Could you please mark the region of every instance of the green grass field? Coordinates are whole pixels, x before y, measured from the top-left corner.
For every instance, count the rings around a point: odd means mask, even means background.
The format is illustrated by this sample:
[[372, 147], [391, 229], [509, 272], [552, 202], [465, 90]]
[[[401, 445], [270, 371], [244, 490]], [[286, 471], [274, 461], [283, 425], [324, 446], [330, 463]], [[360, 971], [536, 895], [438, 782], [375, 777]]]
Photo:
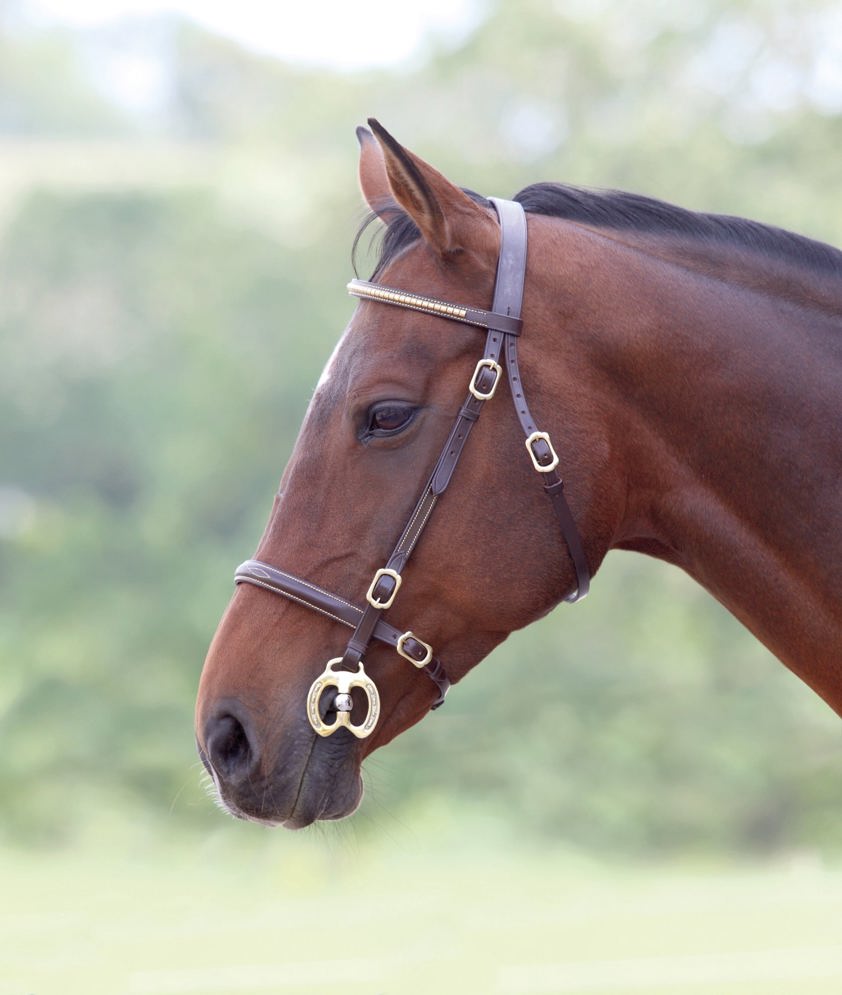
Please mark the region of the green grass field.
[[166, 845], [126, 832], [123, 849], [113, 832], [106, 843], [49, 852], [1, 850], [2, 924], [0, 931], [0, 993], [12, 995], [175, 995], [179, 993], [297, 993], [365, 995], [612, 993], [828, 995], [842, 991], [842, 873], [805, 859], [757, 867], [611, 866], [560, 854], [519, 852], [478, 832], [455, 843], [452, 834], [401, 829], [388, 841], [355, 841], [344, 833], [302, 838], [223, 822], [209, 835]]

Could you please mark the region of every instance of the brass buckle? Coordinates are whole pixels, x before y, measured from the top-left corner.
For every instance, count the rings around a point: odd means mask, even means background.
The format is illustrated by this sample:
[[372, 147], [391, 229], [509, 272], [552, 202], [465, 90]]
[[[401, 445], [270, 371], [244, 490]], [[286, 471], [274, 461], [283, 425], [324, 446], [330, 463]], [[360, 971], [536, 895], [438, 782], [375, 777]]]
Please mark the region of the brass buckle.
[[[469, 391], [475, 398], [481, 401], [486, 401], [492, 398], [495, 392], [500, 379], [501, 369], [500, 365], [490, 358], [481, 358], [477, 363], [469, 385]], [[482, 369], [488, 369], [494, 373], [494, 380], [489, 390], [485, 393], [476, 386], [477, 379]]]
[[[388, 568], [383, 568], [377, 570], [366, 595], [367, 602], [373, 607], [382, 610], [388, 609], [393, 603], [402, 581], [401, 575], [395, 571]], [[388, 599], [384, 601], [380, 601], [375, 598], [374, 593], [376, 586], [383, 577], [391, 577], [395, 582], [395, 587]]]
[[[366, 673], [362, 662], [360, 662], [356, 673], [344, 670], [334, 671], [334, 666], [342, 663], [342, 657], [332, 659], [328, 662], [324, 671], [311, 685], [307, 698], [307, 714], [309, 722], [316, 733], [323, 737], [330, 736], [341, 727], [346, 727], [356, 738], [366, 738], [371, 734], [378, 720], [380, 712], [380, 698], [376, 686]], [[329, 687], [336, 687], [337, 697], [344, 696], [344, 701], [337, 703], [335, 721], [329, 725], [322, 720], [319, 710], [319, 703], [324, 690]], [[363, 722], [354, 725], [351, 720], [350, 692], [353, 687], [360, 687], [366, 695], [368, 702], [368, 710]]]
[[[525, 439], [525, 443], [534, 467], [539, 473], [545, 473], [549, 472], [557, 467], [559, 463], [559, 459], [553, 447], [549, 436], [547, 432], [535, 431]], [[549, 448], [552, 458], [550, 463], [545, 465], [539, 463], [533, 448], [534, 443], [538, 441], [544, 441]]]
[[[411, 631], [407, 631], [399, 637], [396, 647], [398, 654], [405, 658], [415, 666], [420, 669], [429, 664], [432, 659], [433, 654], [432, 647], [416, 636]], [[411, 638], [426, 650], [424, 658], [420, 661], [406, 652], [404, 648], [405, 644]]]

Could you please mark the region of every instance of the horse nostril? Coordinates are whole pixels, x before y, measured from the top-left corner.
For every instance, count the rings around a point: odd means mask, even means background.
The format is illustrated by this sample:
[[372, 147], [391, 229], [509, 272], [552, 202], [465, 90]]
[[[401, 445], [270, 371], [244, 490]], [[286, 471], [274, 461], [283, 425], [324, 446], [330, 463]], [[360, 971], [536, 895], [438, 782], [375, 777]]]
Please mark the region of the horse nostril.
[[209, 761], [219, 776], [226, 782], [235, 783], [243, 780], [249, 776], [257, 765], [258, 755], [243, 723], [232, 714], [225, 712], [211, 719], [206, 727], [206, 750]]

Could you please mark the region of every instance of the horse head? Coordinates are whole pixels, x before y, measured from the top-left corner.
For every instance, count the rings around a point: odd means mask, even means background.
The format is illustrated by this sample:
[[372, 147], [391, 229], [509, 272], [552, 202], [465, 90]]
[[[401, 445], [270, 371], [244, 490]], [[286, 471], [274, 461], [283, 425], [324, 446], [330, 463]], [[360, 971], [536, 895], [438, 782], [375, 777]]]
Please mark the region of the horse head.
[[[350, 814], [362, 799], [361, 763], [367, 755], [422, 719], [441, 698], [446, 682], [457, 682], [502, 640], [587, 585], [588, 558], [599, 559], [587, 539], [600, 531], [596, 522], [583, 531], [583, 548], [575, 524], [591, 479], [586, 458], [565, 453], [565, 470], [578, 480], [568, 508], [548, 435], [537, 430], [524, 439], [523, 390], [516, 373], [512, 405], [496, 389], [503, 377], [501, 349], [519, 336], [520, 319], [493, 312], [501, 248], [499, 207], [456, 186], [371, 121], [372, 131], [360, 129], [360, 183], [366, 202], [386, 227], [386, 252], [372, 284], [351, 284], [360, 301], [320, 378], [278, 490], [268, 525], [212, 641], [201, 679], [196, 715], [198, 747], [225, 806], [237, 816], [293, 828]], [[527, 274], [521, 358], [532, 400], [574, 391], [542, 353], [550, 323], [541, 280], [533, 287]], [[349, 647], [349, 625], [368, 629], [354, 654]], [[472, 324], [441, 309], [448, 301], [478, 319]], [[549, 502], [533, 478], [533, 464], [553, 496]], [[552, 503], [568, 522], [559, 530]], [[459, 450], [448, 462], [448, 445]]]

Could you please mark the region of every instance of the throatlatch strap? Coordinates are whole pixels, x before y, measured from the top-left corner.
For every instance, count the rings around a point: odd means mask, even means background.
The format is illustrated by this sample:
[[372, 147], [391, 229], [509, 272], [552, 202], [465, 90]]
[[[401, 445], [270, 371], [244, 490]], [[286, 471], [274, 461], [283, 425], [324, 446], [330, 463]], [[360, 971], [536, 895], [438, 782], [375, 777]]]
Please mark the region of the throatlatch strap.
[[[526, 268], [527, 233], [525, 212], [519, 203], [490, 197], [501, 222], [501, 246], [493, 307], [496, 312], [505, 309], [512, 316], [520, 319]], [[588, 594], [590, 583], [590, 571], [579, 532], [563, 491], [563, 482], [553, 465], [546, 470], [541, 469], [540, 462], [533, 457], [532, 461], [543, 477], [545, 491], [550, 498], [576, 574], [578, 588], [563, 600], [571, 603], [580, 600]], [[506, 335], [505, 355], [510, 387], [517, 415], [527, 441], [539, 434], [526, 401], [518, 364], [516, 336]], [[522, 266], [513, 265], [518, 259], [522, 260]]]

